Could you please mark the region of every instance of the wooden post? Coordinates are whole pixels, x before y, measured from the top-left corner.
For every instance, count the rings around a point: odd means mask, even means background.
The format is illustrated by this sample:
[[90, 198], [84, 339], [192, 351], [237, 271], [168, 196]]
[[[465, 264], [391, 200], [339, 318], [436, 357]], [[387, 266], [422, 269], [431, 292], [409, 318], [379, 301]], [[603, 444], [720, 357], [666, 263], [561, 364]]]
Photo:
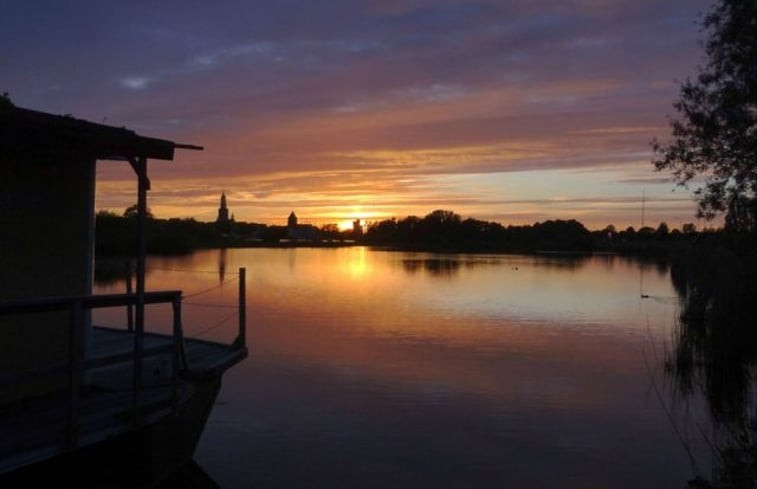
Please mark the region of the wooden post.
[[147, 206], [146, 202], [149, 183], [147, 176], [147, 159], [140, 155], [133, 164], [138, 175], [137, 228], [138, 237], [137, 244], [136, 296], [136, 314], [134, 342], [133, 401], [133, 424], [135, 428], [140, 426], [139, 406], [142, 382], [143, 360], [144, 311], [145, 307], [145, 273], [146, 251], [146, 214]]
[[239, 295], [238, 300], [239, 304], [238, 308], [239, 310], [238, 314], [239, 318], [239, 332], [237, 340], [237, 343], [240, 348], [246, 348], [246, 268], [242, 267], [239, 270]]
[[[126, 276], [126, 290], [127, 294], [133, 294], [132, 277], [132, 271], [131, 260], [127, 260], [125, 264]], [[134, 307], [130, 302], [127, 306], [127, 329], [130, 333], [134, 331]]]
[[78, 425], [80, 401], [80, 390], [83, 373], [84, 332], [82, 303], [78, 300], [71, 303], [70, 318], [69, 345], [69, 396], [67, 436], [68, 449], [72, 450], [76, 448], [78, 443]]
[[178, 346], [179, 359], [180, 365], [180, 370], [188, 370], [189, 368], [186, 356], [186, 349], [184, 341], [183, 328], [183, 324], [181, 314], [181, 304], [182, 298], [180, 292], [176, 300], [179, 300], [179, 306], [178, 319], [175, 319], [174, 330], [175, 341]]
[[179, 377], [181, 365], [180, 360], [182, 353], [182, 339], [183, 341], [181, 318], [181, 296], [177, 295], [173, 300], [172, 304], [173, 310], [173, 343], [172, 368], [172, 410], [174, 415], [178, 413], [179, 397]]

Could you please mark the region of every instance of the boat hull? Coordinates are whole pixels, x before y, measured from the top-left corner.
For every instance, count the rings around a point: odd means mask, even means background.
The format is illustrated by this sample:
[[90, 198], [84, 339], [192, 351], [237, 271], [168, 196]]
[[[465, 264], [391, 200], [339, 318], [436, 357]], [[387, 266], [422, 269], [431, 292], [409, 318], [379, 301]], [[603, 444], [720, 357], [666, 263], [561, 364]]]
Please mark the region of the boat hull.
[[192, 381], [187, 387], [189, 392], [175, 414], [165, 415], [154, 423], [106, 439], [102, 441], [17, 470], [0, 476], [0, 488], [45, 486], [53, 479], [58, 487], [83, 488], [150, 488], [158, 485], [176, 471], [190, 462], [221, 387], [221, 375]]

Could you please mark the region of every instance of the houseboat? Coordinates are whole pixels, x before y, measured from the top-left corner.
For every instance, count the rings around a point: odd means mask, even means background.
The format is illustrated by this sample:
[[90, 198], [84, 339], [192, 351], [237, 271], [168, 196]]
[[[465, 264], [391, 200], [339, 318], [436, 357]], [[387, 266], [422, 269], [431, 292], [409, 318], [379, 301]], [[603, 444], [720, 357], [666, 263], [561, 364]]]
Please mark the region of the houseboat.
[[[220, 388], [223, 373], [246, 357], [244, 269], [240, 269], [238, 335], [231, 345], [183, 338], [181, 290], [147, 291], [145, 285], [147, 192], [150, 188], [148, 161], [173, 161], [176, 150], [199, 150], [203, 148], [139, 135], [130, 130], [17, 107], [5, 97], [0, 97], [0, 488], [57, 477], [57, 487], [152, 487], [190, 461]], [[98, 164], [128, 164], [135, 174], [137, 203], [137, 235], [134, 239], [136, 268], [134, 292], [93, 296], [96, 168]], [[170, 333], [157, 334], [145, 320], [145, 308], [158, 303], [170, 304], [173, 319]], [[124, 308], [122, 329], [93, 325], [92, 310], [100, 308]]]

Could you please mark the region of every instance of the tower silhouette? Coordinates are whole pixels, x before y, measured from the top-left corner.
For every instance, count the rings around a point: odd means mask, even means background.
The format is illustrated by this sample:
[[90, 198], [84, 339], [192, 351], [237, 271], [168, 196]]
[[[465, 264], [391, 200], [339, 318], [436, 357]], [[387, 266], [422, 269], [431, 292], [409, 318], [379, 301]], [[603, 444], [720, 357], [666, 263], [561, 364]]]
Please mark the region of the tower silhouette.
[[227, 206], [225, 192], [223, 192], [221, 197], [220, 204], [218, 211], [217, 224], [227, 224], [229, 221], [229, 212]]

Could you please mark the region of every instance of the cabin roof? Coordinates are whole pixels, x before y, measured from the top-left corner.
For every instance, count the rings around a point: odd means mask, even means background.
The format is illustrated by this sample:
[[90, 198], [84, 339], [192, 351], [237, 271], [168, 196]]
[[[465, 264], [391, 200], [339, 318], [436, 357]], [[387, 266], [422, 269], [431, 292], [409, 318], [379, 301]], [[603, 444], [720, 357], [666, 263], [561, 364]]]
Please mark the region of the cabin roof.
[[201, 147], [177, 143], [166, 140], [142, 136], [128, 129], [95, 123], [65, 115], [56, 115], [18, 107], [0, 100], [0, 153], [4, 154], [13, 153], [32, 156], [83, 156], [105, 160], [126, 160], [138, 157], [165, 160], [173, 160], [175, 148], [194, 149], [202, 149]]

